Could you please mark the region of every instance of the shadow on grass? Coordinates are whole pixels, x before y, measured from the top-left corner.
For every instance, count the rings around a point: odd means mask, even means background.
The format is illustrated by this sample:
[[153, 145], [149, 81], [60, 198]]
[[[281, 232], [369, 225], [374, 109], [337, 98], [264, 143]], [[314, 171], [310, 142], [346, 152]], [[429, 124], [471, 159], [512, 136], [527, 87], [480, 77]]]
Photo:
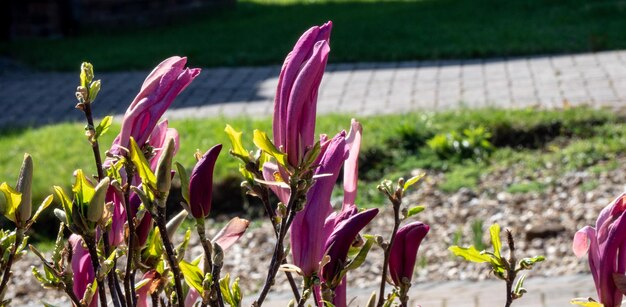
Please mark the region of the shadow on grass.
[[381, 61], [397, 61], [426, 59], [475, 58], [483, 57], [594, 51], [626, 47], [626, 32], [625, 5], [617, 0], [592, 3], [583, 0], [567, 1], [514, 0], [510, 1], [483, 0], [479, 1], [378, 1], [356, 0], [316, 1], [287, 0], [283, 1], [244, 1], [239, 2], [235, 9], [212, 12], [201, 12], [185, 21], [157, 27], [129, 29], [95, 29], [74, 37], [52, 40], [21, 40], [0, 46], [0, 51], [40, 69], [57, 70], [74, 70], [81, 60], [90, 60], [101, 70], [147, 69], [154, 66], [161, 59], [174, 54], [188, 55], [193, 66], [233, 66], [279, 64], [300, 34], [311, 26], [331, 19], [334, 23], [331, 62]]

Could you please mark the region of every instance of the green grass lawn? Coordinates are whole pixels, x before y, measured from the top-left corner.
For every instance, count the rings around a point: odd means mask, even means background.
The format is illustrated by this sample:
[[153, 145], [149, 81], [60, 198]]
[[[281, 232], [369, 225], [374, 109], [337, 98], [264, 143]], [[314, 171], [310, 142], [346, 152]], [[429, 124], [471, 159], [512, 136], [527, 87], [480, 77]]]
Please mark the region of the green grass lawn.
[[330, 62], [385, 61], [489, 57], [579, 52], [626, 48], [626, 3], [622, 1], [564, 1], [518, 0], [504, 1], [494, 0], [472, 1], [431, 0], [417, 1], [324, 0], [240, 0], [234, 9], [208, 13], [200, 13], [186, 21], [170, 25], [138, 29], [89, 29], [77, 36], [61, 39], [20, 40], [9, 43], [0, 43], [0, 53], [8, 55], [36, 68], [51, 70], [74, 70], [82, 60], [89, 60], [101, 70], [147, 69], [152, 67], [162, 59], [175, 54], [189, 56], [191, 66], [227, 66], [280, 64], [298, 36], [310, 26], [332, 20], [334, 24], [331, 46]]
[[[549, 176], [555, 177], [567, 171], [587, 169], [595, 173], [616, 168], [615, 158], [624, 156], [626, 148], [626, 125], [623, 117], [608, 110], [575, 108], [567, 110], [541, 111], [532, 109], [512, 110], [459, 110], [440, 113], [414, 113], [359, 118], [363, 125], [364, 133], [359, 165], [359, 207], [379, 206], [386, 201], [375, 187], [384, 178], [395, 180], [401, 176], [407, 177], [416, 168], [445, 174], [445, 178], [438, 187], [445, 192], [454, 192], [462, 187], [477, 189], [482, 176], [503, 168], [516, 167], [519, 176], [527, 179], [501, 188], [511, 193], [541, 192], [547, 187], [540, 176], [547, 176], [543, 170], [549, 169]], [[83, 135], [83, 125], [66, 123], [43, 127], [0, 131], [0, 145], [5, 151], [0, 157], [0, 181], [15, 184], [23, 153], [28, 152], [33, 156], [35, 167], [34, 176], [33, 197], [36, 204], [49, 194], [53, 185], [62, 185], [68, 190], [73, 181], [72, 174], [75, 169], [82, 168], [89, 174], [95, 173], [91, 149]], [[181, 148], [175, 159], [191, 170], [195, 162], [193, 155], [196, 150], [204, 151], [219, 142], [225, 145], [215, 168], [215, 183], [222, 198], [214, 204], [215, 211], [231, 208], [232, 204], [240, 206], [243, 200], [232, 200], [241, 196], [239, 184], [242, 179], [238, 172], [238, 161], [228, 155], [229, 143], [223, 130], [227, 122], [244, 133], [244, 141], [249, 150], [254, 149], [250, 139], [254, 128], [271, 132], [271, 121], [267, 119], [236, 118], [232, 119], [213, 118], [171, 121], [170, 125], [180, 132]], [[318, 117], [317, 131], [332, 135], [349, 126], [350, 115], [327, 115]], [[111, 129], [101, 140], [102, 150], [108, 148], [119, 129], [119, 124], [114, 124]], [[44, 239], [38, 234], [55, 233], [56, 223], [38, 224], [37, 239]], [[485, 146], [475, 139], [488, 141], [491, 145]], [[336, 196], [341, 196], [341, 187], [337, 185]], [[459, 144], [468, 144], [466, 149], [459, 150]], [[585, 189], [593, 189], [597, 184], [590, 183]], [[450, 140], [435, 144], [434, 139]], [[50, 209], [47, 219], [53, 219]]]
[[[563, 170], [583, 169], [594, 166], [597, 162], [609, 160], [626, 149], [626, 126], [620, 117], [608, 111], [576, 108], [563, 111], [511, 110], [462, 110], [439, 113], [414, 113], [360, 118], [364, 128], [364, 138], [360, 158], [360, 177], [363, 188], [362, 195], [364, 202], [377, 205], [381, 199], [376, 196], [375, 186], [383, 177], [392, 178], [406, 175], [415, 168], [445, 172], [448, 180], [440, 187], [447, 191], [454, 191], [462, 186], [475, 187], [478, 177], [494, 168], [524, 163], [530, 174], [548, 163], [563, 165]], [[32, 155], [35, 163], [34, 198], [40, 200], [50, 193], [53, 185], [69, 186], [73, 180], [72, 173], [76, 168], [82, 168], [88, 173], [95, 173], [91, 149], [83, 135], [83, 124], [59, 124], [40, 128], [0, 132], [0, 147], [6, 150], [0, 157], [0, 182], [6, 181], [13, 185], [19, 171], [22, 155], [25, 151]], [[244, 132], [244, 140], [249, 150], [254, 149], [250, 139], [254, 128], [271, 133], [271, 123], [269, 119], [237, 118], [233, 119], [213, 118], [200, 120], [196, 119], [173, 121], [169, 124], [180, 132], [181, 148], [175, 159], [191, 170], [195, 162], [193, 155], [196, 150], [205, 151], [216, 143], [224, 143], [224, 148], [218, 160], [215, 172], [217, 183], [233, 176], [238, 177], [238, 161], [227, 154], [230, 145], [223, 129], [227, 123]], [[477, 127], [484, 127], [486, 137], [493, 145], [486, 156], [474, 154], [481, 146], [470, 147], [471, 153], [453, 151], [443, 156], [428, 140]], [[349, 126], [350, 115], [328, 115], [318, 118], [317, 130], [332, 135]], [[114, 124], [111, 129], [101, 140], [102, 151], [109, 147], [113, 138], [119, 130], [119, 125]], [[513, 191], [533, 190], [535, 185], [511, 187]], [[471, 140], [465, 137], [460, 142]]]

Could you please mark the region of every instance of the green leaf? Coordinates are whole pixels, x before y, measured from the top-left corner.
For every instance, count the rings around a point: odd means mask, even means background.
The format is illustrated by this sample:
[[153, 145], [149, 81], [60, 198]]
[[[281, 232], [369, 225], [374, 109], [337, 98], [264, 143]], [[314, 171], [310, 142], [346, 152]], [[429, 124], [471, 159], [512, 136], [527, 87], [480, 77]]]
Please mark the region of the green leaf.
[[111, 177], [112, 181], [123, 182], [120, 172], [123, 167], [124, 167], [125, 159], [122, 157], [114, 163], [110, 165], [111, 166], [105, 169], [107, 177]]
[[494, 249], [494, 253], [497, 258], [501, 258], [501, 250], [500, 231], [500, 227], [497, 223], [492, 225], [491, 225], [489, 229], [492, 243]]
[[253, 142], [257, 147], [276, 159], [278, 164], [284, 167], [288, 166], [287, 165], [287, 161], [286, 154], [279, 151], [271, 141], [265, 132], [262, 132], [258, 130], [254, 130]]
[[175, 163], [177, 169], [181, 184], [181, 193], [184, 199], [187, 203], [188, 204], [190, 204], [189, 187], [189, 178], [186, 172], [186, 170], [184, 166], [178, 162], [175, 162]]
[[[83, 171], [79, 168], [76, 172], [76, 180], [72, 188], [75, 198], [77, 204], [82, 210], [84, 206], [88, 205], [92, 198], [95, 192], [94, 186], [89, 182], [85, 176]], [[86, 212], [82, 212], [80, 213], [86, 214]]]
[[233, 283], [232, 286], [232, 297], [235, 304], [233, 307], [237, 307], [241, 306], [241, 304], [243, 297], [242, 292], [239, 285], [239, 277], [237, 277]]
[[32, 222], [36, 222], [36, 221], [43, 211], [51, 204], [53, 199], [53, 195], [50, 195], [44, 199], [42, 203], [37, 210], [31, 219]]
[[406, 181], [403, 187], [403, 192], [413, 185], [418, 182], [425, 177], [426, 174], [424, 173], [420, 173], [420, 174], [411, 178]]
[[517, 281], [513, 292], [518, 298], [522, 296], [526, 291], [527, 290], [523, 288], [523, 284], [527, 275], [525, 274], [523, 274]]
[[184, 240], [177, 246], [176, 250], [176, 254], [179, 261], [183, 259], [185, 255], [186, 250], [189, 244], [191, 235], [191, 231], [192, 230], [188, 229], [185, 233]]
[[243, 146], [242, 139], [242, 132], [239, 132], [235, 130], [229, 125], [227, 123], [225, 130], [224, 130], [228, 136], [230, 140], [232, 147], [232, 152], [236, 155], [242, 157], [249, 156], [249, 153], [245, 149]]
[[320, 141], [317, 141], [306, 153], [303, 159], [302, 163], [305, 168], [309, 168], [309, 167], [313, 166], [313, 164], [317, 159], [321, 152], [321, 146]]
[[143, 252], [146, 258], [152, 257], [153, 258], [157, 258], [161, 257], [162, 254], [163, 256], [163, 246], [160, 237], [160, 229], [155, 227], [152, 232], [151, 236], [148, 241], [146, 247]]
[[373, 237], [369, 237], [361, 248], [359, 252], [355, 258], [345, 267], [344, 271], [354, 270], [362, 265], [366, 258], [368, 253], [375, 241]]
[[72, 203], [63, 190], [63, 188], [55, 185], [53, 188], [54, 189], [54, 193], [59, 200], [67, 218], [67, 223], [70, 224], [72, 223]]
[[187, 284], [191, 287], [198, 291], [201, 295], [203, 291], [202, 283], [204, 278], [203, 274], [200, 268], [184, 260], [179, 263], [179, 265], [182, 273]]
[[228, 273], [223, 277], [223, 278], [219, 280], [219, 284], [223, 300], [231, 306], [236, 306], [234, 301], [232, 295], [230, 287], [230, 277]]
[[83, 62], [81, 65], [80, 78], [80, 85], [86, 88], [92, 82], [94, 75], [93, 70], [93, 66], [91, 63], [87, 62]]
[[88, 92], [90, 102], [94, 102], [101, 88], [101, 81], [99, 80], [98, 80], [91, 82], [91, 83], [89, 87], [89, 94]]
[[15, 223], [16, 221], [15, 214], [18, 207], [21, 202], [22, 194], [16, 190], [12, 188], [5, 182], [0, 185], [0, 190], [4, 195], [6, 202], [2, 208], [0, 208], [0, 212], [8, 219]]
[[112, 116], [105, 116], [101, 121], [95, 129], [95, 134], [94, 139], [96, 140], [103, 135], [108, 131], [112, 123]]
[[149, 164], [146, 159], [143, 153], [132, 136], [130, 139], [130, 157], [132, 162], [135, 166], [138, 174], [141, 179], [143, 189], [146, 194], [150, 199], [150, 200], [154, 200], [154, 194], [153, 192], [156, 188], [156, 176], [152, 171]]
[[535, 256], [537, 257], [528, 258], [524, 258], [519, 261], [518, 266], [522, 268], [523, 269], [528, 270], [532, 269], [532, 267], [535, 263], [544, 261], [546, 257], [542, 256]]
[[490, 256], [479, 251], [473, 246], [466, 248], [461, 247], [457, 246], [452, 246], [447, 249], [455, 255], [463, 258], [468, 261], [477, 263], [492, 262], [491, 256]]
[[415, 215], [425, 210], [425, 206], [416, 206], [411, 208], [410, 208], [407, 213], [407, 218]]

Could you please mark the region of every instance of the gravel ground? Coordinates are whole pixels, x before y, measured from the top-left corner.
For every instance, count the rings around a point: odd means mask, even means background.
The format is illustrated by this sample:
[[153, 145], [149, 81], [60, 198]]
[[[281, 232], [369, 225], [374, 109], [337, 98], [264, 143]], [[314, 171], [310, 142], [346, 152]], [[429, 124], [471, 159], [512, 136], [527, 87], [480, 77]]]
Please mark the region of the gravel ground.
[[[432, 229], [421, 245], [414, 282], [457, 280], [483, 280], [490, 277], [485, 265], [468, 263], [459, 258], [453, 257], [447, 249], [452, 244], [457, 232], [462, 231], [460, 245], [471, 245], [471, 223], [479, 219], [483, 220], [483, 242], [489, 242], [487, 227], [493, 223], [499, 223], [502, 227], [511, 229], [515, 238], [518, 257], [541, 255], [546, 256], [546, 261], [537, 265], [529, 276], [561, 276], [588, 272], [587, 259], [577, 259], [571, 251], [571, 242], [575, 232], [586, 224], [594, 224], [599, 211], [623, 191], [626, 172], [619, 169], [595, 173], [590, 171], [570, 172], [560, 176], [553, 176], [554, 171], [538, 171], [529, 177], [518, 175], [524, 173], [522, 165], [496, 171], [482, 178], [476, 191], [465, 188], [451, 194], [441, 192], [436, 186], [444, 179], [442, 174], [428, 174], [428, 178], [419, 189], [405, 198], [405, 204], [423, 204], [428, 208], [412, 219], [418, 219], [430, 225]], [[275, 241], [268, 223], [251, 227], [240, 241], [226, 252], [225, 266], [222, 272], [230, 272], [231, 277], [240, 277], [244, 293], [250, 295], [262, 286]], [[13, 274], [7, 297], [14, 297], [13, 304], [19, 306], [44, 300], [62, 305], [67, 305], [61, 293], [56, 291], [44, 291], [31, 274], [30, 266], [37, 263], [36, 258], [30, 254], [14, 265]], [[348, 275], [351, 287], [367, 288], [377, 285], [383, 257], [380, 248], [373, 248], [364, 265]], [[384, 235], [391, 231], [393, 224], [392, 211], [385, 207], [376, 219], [366, 228], [365, 233]], [[504, 192], [509, 184], [525, 182], [534, 178], [541, 178], [541, 183], [546, 185], [545, 191], [516, 194]], [[278, 291], [288, 291], [289, 287], [283, 275], [279, 274], [274, 289]], [[200, 254], [201, 250], [196, 236], [192, 236], [190, 256]], [[617, 165], [621, 165], [626, 159], [619, 158]]]

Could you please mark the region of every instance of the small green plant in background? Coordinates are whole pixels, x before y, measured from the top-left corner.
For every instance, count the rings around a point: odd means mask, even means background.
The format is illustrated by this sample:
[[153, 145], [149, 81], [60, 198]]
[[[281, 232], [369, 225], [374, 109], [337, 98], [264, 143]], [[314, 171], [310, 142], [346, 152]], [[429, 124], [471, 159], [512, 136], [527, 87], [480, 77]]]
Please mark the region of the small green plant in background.
[[480, 161], [486, 160], [494, 148], [490, 142], [491, 134], [482, 126], [465, 129], [460, 133], [453, 131], [436, 135], [431, 139], [427, 141], [428, 146], [442, 159], [450, 160], [451, 159], [459, 161], [469, 159]]
[[[493, 274], [506, 282], [506, 302], [505, 307], [510, 307], [513, 301], [522, 297], [527, 290], [522, 287], [527, 274], [524, 274], [517, 278], [518, 273], [524, 270], [531, 270], [534, 264], [545, 260], [544, 256], [527, 257], [517, 261], [514, 242], [511, 232], [506, 230], [508, 249], [509, 247], [509, 257], [507, 258], [502, 255], [502, 244], [500, 238], [500, 225], [494, 224], [489, 227], [491, 240], [493, 247], [493, 252], [484, 250], [479, 251], [475, 246], [464, 247], [454, 246], [449, 247], [449, 250], [455, 255], [463, 258], [468, 261], [478, 263], [489, 263]], [[478, 225], [478, 223], [473, 224]]]
[[514, 194], [517, 193], [524, 193], [535, 192], [539, 193], [543, 192], [547, 188], [546, 184], [536, 181], [531, 181], [527, 182], [517, 183], [512, 184], [507, 188], [507, 192]]
[[479, 250], [485, 250], [486, 248], [485, 244], [483, 242], [483, 221], [480, 219], [476, 219], [478, 220], [473, 221], [471, 225], [472, 235], [472, 240], [474, 244], [475, 247]]

